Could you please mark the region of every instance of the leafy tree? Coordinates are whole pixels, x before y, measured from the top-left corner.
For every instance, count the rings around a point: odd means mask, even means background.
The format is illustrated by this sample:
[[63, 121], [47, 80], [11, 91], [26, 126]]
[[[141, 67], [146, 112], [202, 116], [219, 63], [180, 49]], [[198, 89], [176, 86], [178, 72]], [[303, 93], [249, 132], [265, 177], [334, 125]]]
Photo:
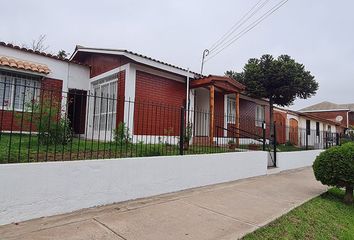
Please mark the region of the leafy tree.
[[[250, 59], [243, 69], [243, 72], [239, 73], [232, 71], [227, 71], [225, 74], [234, 78], [243, 83], [246, 87], [247, 94], [254, 97], [265, 98], [269, 100], [270, 108], [270, 122], [274, 123], [273, 110], [274, 104], [282, 106], [288, 106], [292, 104], [297, 97], [304, 99], [308, 98], [314, 95], [318, 89], [318, 84], [309, 71], [305, 70], [304, 65], [297, 62], [288, 55], [282, 55], [275, 59], [272, 55], [267, 54], [258, 59], [254, 58]], [[270, 129], [272, 133], [273, 131], [272, 123]]]
[[353, 203], [354, 174], [354, 143], [352, 142], [339, 146], [333, 147], [320, 154], [316, 159], [313, 165], [313, 168], [316, 179], [320, 181], [324, 184], [331, 186], [344, 187], [346, 188], [346, 193], [344, 197], [344, 202], [348, 204]]
[[63, 50], [59, 50], [57, 55], [59, 58], [63, 58], [64, 59], [68, 57], [69, 53], [68, 54], [65, 50], [61, 49]]

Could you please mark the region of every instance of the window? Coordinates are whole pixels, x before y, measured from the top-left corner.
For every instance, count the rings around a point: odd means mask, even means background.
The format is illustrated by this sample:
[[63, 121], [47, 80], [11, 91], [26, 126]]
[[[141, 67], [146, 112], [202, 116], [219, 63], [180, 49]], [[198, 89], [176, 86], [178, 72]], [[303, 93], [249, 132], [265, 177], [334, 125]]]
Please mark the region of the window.
[[306, 120], [306, 134], [309, 135], [311, 134], [310, 129], [310, 124], [311, 124], [310, 120]]
[[329, 133], [331, 133], [331, 126], [329, 124], [327, 128]]
[[258, 105], [257, 104], [256, 108], [255, 125], [258, 127], [262, 127], [262, 125], [265, 120], [265, 110], [264, 106]]
[[115, 128], [116, 122], [117, 98], [117, 80], [108, 82], [93, 86], [95, 98], [95, 101], [92, 107], [94, 108], [94, 119], [93, 125], [95, 131], [100, 130], [98, 131], [103, 131], [112, 130], [112, 128]]
[[236, 100], [233, 98], [227, 97], [227, 122], [230, 123], [235, 123], [236, 121]]
[[318, 122], [316, 122], [316, 136], [320, 136], [320, 123]]
[[33, 100], [37, 99], [39, 95], [40, 81], [40, 77], [27, 76], [27, 75], [12, 74], [7, 72], [0, 72], [0, 109], [13, 110], [20, 111], [25, 110], [24, 107]]

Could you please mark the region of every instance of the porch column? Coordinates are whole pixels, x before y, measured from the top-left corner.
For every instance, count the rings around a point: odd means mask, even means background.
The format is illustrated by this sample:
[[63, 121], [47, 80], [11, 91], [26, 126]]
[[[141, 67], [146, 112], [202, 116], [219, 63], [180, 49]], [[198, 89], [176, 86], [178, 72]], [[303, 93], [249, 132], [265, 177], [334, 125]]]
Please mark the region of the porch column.
[[210, 145], [213, 145], [214, 131], [215, 124], [214, 117], [214, 111], [215, 93], [215, 88], [212, 84], [212, 86], [210, 86], [210, 126], [209, 133], [210, 141]]
[[239, 132], [240, 124], [240, 115], [239, 102], [239, 98], [240, 94], [238, 92], [235, 94], [236, 114], [236, 118], [235, 122], [237, 130], [236, 128], [236, 145], [238, 148], [239, 144], [239, 140], [240, 134], [239, 135], [240, 131]]

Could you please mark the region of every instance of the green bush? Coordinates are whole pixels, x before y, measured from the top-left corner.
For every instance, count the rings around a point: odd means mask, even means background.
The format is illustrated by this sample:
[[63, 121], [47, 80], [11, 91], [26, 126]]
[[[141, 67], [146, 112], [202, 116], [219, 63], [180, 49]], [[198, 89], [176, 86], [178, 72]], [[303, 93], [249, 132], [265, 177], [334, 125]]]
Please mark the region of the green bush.
[[124, 122], [120, 122], [118, 126], [118, 128], [114, 129], [114, 140], [117, 144], [121, 145], [125, 144], [129, 144], [131, 141], [130, 135], [129, 133], [129, 129]]
[[72, 131], [70, 121], [65, 113], [67, 107], [61, 105], [61, 100], [57, 98], [53, 99], [49, 99], [48, 97], [43, 97], [43, 98], [25, 103], [25, 113], [17, 113], [17, 118], [22, 121], [21, 117], [25, 123], [31, 124], [33, 131], [38, 131], [38, 140], [40, 144], [48, 145], [55, 144], [60, 144], [65, 145], [72, 141]]
[[313, 165], [313, 168], [316, 179], [322, 182], [323, 184], [331, 186], [344, 187], [346, 188], [346, 194], [343, 200], [347, 203], [353, 203], [354, 172], [354, 143], [348, 143], [341, 146], [336, 146], [329, 149], [321, 153], [316, 159]]

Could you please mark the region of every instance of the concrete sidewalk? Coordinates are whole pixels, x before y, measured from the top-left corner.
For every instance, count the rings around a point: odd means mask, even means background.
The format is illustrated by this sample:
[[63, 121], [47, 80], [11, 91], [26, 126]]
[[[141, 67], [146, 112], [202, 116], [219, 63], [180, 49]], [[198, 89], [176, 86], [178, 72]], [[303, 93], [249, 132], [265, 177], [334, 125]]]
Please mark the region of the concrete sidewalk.
[[253, 178], [205, 187], [138, 200], [89, 209], [66, 214], [38, 219], [10, 225], [0, 226], [0, 240], [10, 239], [33, 240], [49, 239], [84, 240], [104, 239], [125, 240], [152, 240], [215, 239], [220, 240], [227, 239], [234, 240], [268, 223], [306, 201], [324, 192], [327, 188], [315, 180], [311, 168], [306, 168], [271, 175]]

